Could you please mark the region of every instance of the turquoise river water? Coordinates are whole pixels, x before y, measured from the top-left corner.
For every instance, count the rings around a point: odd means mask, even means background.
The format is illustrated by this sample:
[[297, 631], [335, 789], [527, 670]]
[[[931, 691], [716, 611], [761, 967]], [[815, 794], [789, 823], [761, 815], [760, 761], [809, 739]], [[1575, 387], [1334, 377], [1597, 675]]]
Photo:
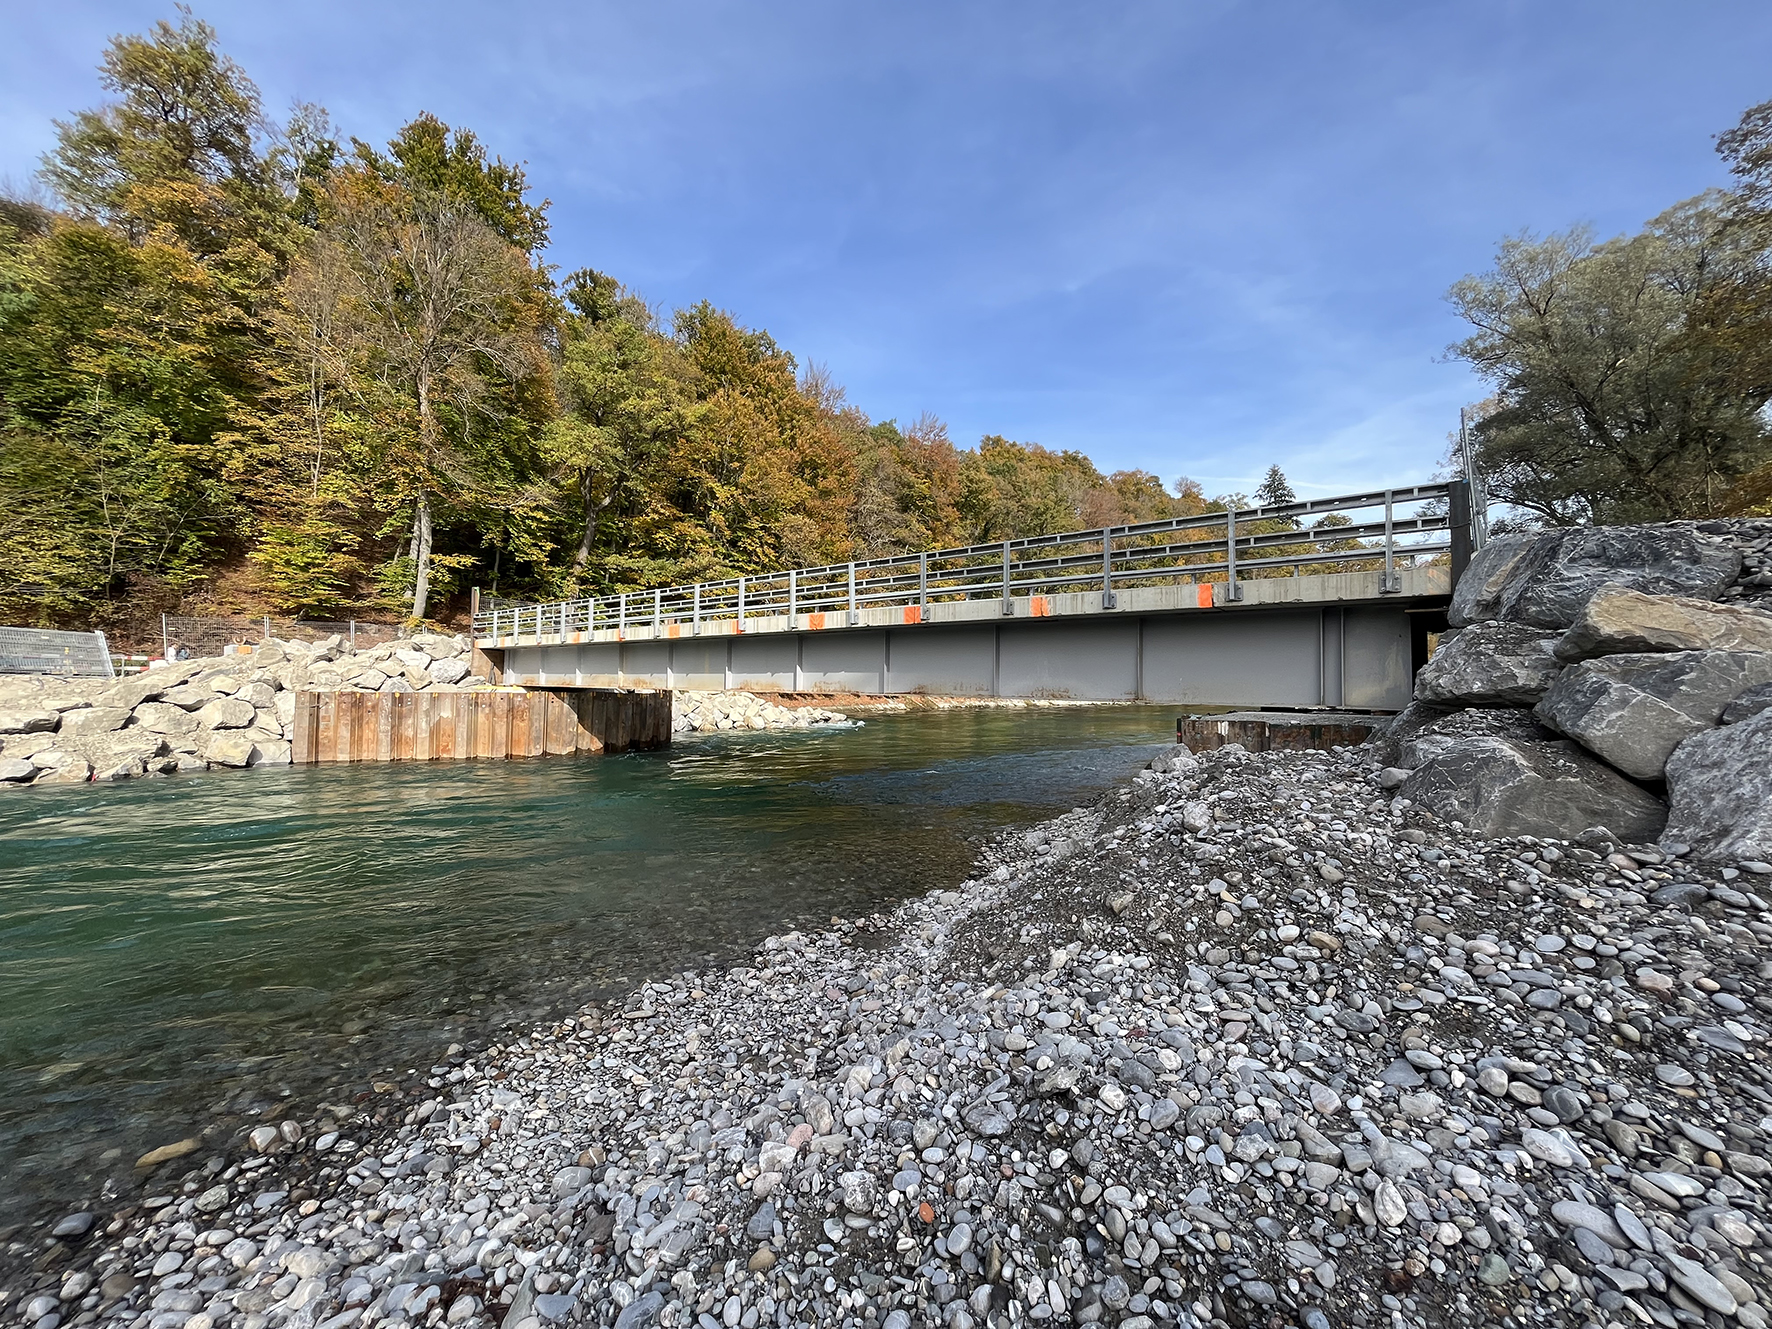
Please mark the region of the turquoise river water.
[[1126, 777], [1173, 733], [1173, 711], [1142, 707], [926, 712], [878, 717], [857, 728], [685, 738], [669, 751], [604, 758], [286, 769], [185, 776], [120, 786], [17, 790], [0, 799], [0, 1225], [73, 1199], [129, 1190], [132, 1162], [146, 1149], [207, 1130], [211, 1140], [278, 1099], [306, 1105], [426, 1068], [454, 1041], [470, 1047], [515, 1024], [567, 1012], [652, 973], [719, 962], [790, 926], [867, 916], [912, 894], [963, 880], [982, 840], [998, 829], [1067, 809]]

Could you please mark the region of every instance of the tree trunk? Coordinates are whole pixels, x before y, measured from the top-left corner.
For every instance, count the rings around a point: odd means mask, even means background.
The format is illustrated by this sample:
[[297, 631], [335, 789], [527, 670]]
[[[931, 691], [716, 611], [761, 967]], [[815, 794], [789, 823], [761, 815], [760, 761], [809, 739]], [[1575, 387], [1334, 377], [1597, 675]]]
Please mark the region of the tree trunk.
[[608, 505], [609, 499], [600, 504], [592, 504], [593, 479], [588, 471], [581, 480], [581, 489], [585, 510], [585, 521], [580, 543], [571, 565], [571, 575], [575, 580], [587, 564], [591, 555], [599, 526], [601, 513]]
[[428, 605], [429, 587], [429, 566], [432, 550], [432, 517], [427, 493], [421, 490], [417, 496], [415, 518], [416, 573], [411, 617], [415, 619], [424, 619]]
[[430, 390], [430, 375], [428, 367], [420, 367], [416, 382], [419, 412], [420, 455], [423, 471], [415, 505], [413, 540], [413, 558], [416, 568], [412, 613], [414, 619], [423, 619], [428, 606], [429, 586], [429, 568], [432, 546], [432, 524], [428, 493], [424, 485], [428, 478], [429, 463], [434, 455], [435, 427]]

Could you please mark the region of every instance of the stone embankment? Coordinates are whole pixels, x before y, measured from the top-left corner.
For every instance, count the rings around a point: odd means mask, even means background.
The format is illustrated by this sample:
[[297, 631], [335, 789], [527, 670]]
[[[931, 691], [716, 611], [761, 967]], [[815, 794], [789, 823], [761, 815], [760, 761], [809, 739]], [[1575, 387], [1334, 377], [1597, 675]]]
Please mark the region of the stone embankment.
[[816, 706], [779, 706], [760, 696], [742, 691], [705, 692], [679, 690], [673, 693], [673, 732], [680, 733], [749, 730], [803, 729], [818, 725], [839, 724], [849, 720], [846, 714]]
[[356, 651], [335, 636], [314, 643], [271, 641], [256, 643], [250, 653], [179, 662], [114, 681], [36, 676], [0, 677], [0, 786], [110, 781], [215, 768], [289, 764], [296, 691], [458, 691], [492, 686], [470, 675], [470, 644], [461, 636], [423, 635]]
[[1745, 520], [1543, 532], [1499, 537], [1478, 554], [1457, 587], [1448, 616], [1454, 629], [1416, 679], [1415, 698], [1382, 745], [1387, 781], [1407, 797], [1486, 835], [1533, 834], [1569, 837], [1598, 824], [1625, 838], [1681, 846], [1721, 859], [1772, 860], [1772, 522]]
[[455, 1049], [408, 1082], [366, 1085], [357, 1105], [264, 1124], [223, 1152], [190, 1142], [149, 1157], [121, 1210], [75, 1215], [14, 1239], [5, 1318], [40, 1329], [348, 1329], [824, 1325], [871, 1329], [1040, 1323], [1151, 1326], [1767, 1326], [1771, 1300], [1772, 1099], [1766, 1060], [1772, 920], [1760, 865], [1713, 862], [1607, 836], [1485, 838], [1383, 788], [1368, 750], [1248, 754], [1233, 746], [1196, 758], [1177, 749], [1101, 802], [994, 845], [971, 880], [878, 919], [770, 939], [748, 968], [672, 975], [478, 1053]]

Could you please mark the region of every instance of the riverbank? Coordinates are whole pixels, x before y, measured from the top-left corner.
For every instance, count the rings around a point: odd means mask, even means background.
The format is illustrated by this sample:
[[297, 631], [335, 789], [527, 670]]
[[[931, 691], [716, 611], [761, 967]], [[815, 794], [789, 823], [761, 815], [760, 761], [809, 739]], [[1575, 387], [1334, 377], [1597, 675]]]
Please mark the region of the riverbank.
[[1003, 1324], [1036, 1321], [1154, 1324], [1765, 1323], [1768, 1149], [1761, 966], [1772, 922], [1754, 874], [1604, 842], [1483, 841], [1380, 792], [1366, 752], [1175, 757], [1093, 805], [993, 845], [974, 879], [880, 917], [771, 939], [748, 966], [679, 974], [467, 1058], [463, 1053], [319, 1118], [260, 1125], [246, 1151], [166, 1183], [171, 1160], [116, 1215], [15, 1236], [10, 1255], [36, 1265], [9, 1286], [11, 1320], [186, 1329], [429, 1324], [510, 1325]]

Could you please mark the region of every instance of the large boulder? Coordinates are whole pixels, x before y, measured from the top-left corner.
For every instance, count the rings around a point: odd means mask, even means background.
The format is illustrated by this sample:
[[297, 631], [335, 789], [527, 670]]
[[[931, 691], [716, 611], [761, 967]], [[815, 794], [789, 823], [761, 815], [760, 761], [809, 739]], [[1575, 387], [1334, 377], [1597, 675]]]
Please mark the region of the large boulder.
[[1399, 794], [1488, 838], [1530, 835], [1567, 840], [1598, 824], [1626, 842], [1650, 842], [1660, 833], [1667, 811], [1659, 800], [1567, 741], [1529, 742], [1494, 736], [1473, 736], [1447, 746], [1416, 769], [1402, 785]]
[[160, 699], [165, 703], [177, 706], [187, 711], [195, 711], [217, 698], [220, 694], [207, 684], [187, 683], [168, 690]]
[[94, 706], [70, 711], [63, 715], [60, 731], [63, 735], [87, 735], [100, 734], [121, 729], [129, 719], [130, 711], [121, 707], [109, 706]]
[[39, 768], [30, 761], [22, 758], [0, 757], [0, 783], [21, 783], [30, 781], [38, 775]]
[[449, 658], [439, 659], [430, 664], [426, 672], [433, 681], [442, 684], [456, 684], [469, 674], [469, 662], [457, 655]]
[[203, 670], [207, 662], [195, 660], [164, 666], [122, 679], [108, 688], [96, 698], [94, 705], [132, 710], [143, 702], [159, 698], [167, 692]]
[[151, 701], [140, 704], [133, 713], [133, 724], [150, 732], [168, 735], [184, 735], [194, 733], [199, 727], [199, 718], [178, 705], [163, 701]]
[[137, 728], [63, 737], [63, 749], [92, 766], [94, 780], [103, 781], [131, 778], [145, 773], [148, 763], [163, 755], [167, 749], [165, 737]]
[[1615, 654], [1704, 650], [1743, 650], [1772, 651], [1772, 614], [1741, 606], [1670, 595], [1649, 595], [1619, 586], [1605, 586], [1592, 597], [1555, 647], [1558, 659], [1568, 662]]
[[216, 732], [208, 738], [201, 754], [211, 765], [242, 768], [252, 764], [258, 752], [253, 740], [239, 730]]
[[1735, 861], [1772, 860], [1772, 736], [1772, 711], [1763, 711], [1747, 720], [1690, 737], [1676, 749], [1666, 768], [1671, 811], [1665, 833], [1667, 841], [1685, 843], [1702, 857]]
[[1667, 526], [1579, 527], [1498, 537], [1476, 554], [1458, 582], [1448, 612], [1448, 622], [1456, 628], [1494, 618], [1544, 628], [1568, 628], [1600, 587], [1612, 584], [1650, 594], [1679, 595], [1714, 601], [1740, 574], [1742, 554], [1727, 542], [1684, 528]]
[[1557, 634], [1515, 624], [1488, 621], [1463, 629], [1447, 639], [1416, 675], [1414, 695], [1417, 700], [1439, 706], [1530, 706], [1546, 693], [1560, 666], [1553, 653]]
[[1659, 654], [1614, 655], [1582, 662], [1566, 669], [1534, 711], [1544, 724], [1572, 738], [1626, 774], [1642, 780], [1660, 779], [1675, 747], [1693, 735], [1716, 726], [1729, 702], [1752, 686], [1772, 682], [1772, 653], [1748, 651], [1690, 651]]
[[0, 710], [0, 735], [25, 734], [54, 731], [60, 722], [60, 714], [55, 710], [32, 708], [13, 710]]
[[251, 725], [255, 720], [256, 712], [251, 702], [238, 698], [222, 697], [205, 704], [196, 714], [200, 724], [211, 730], [236, 729]]
[[1474, 708], [1445, 713], [1400, 738], [1391, 765], [1413, 770], [1449, 750], [1465, 739], [1476, 737], [1495, 737], [1524, 742], [1552, 741], [1557, 737], [1537, 720], [1529, 708]]

